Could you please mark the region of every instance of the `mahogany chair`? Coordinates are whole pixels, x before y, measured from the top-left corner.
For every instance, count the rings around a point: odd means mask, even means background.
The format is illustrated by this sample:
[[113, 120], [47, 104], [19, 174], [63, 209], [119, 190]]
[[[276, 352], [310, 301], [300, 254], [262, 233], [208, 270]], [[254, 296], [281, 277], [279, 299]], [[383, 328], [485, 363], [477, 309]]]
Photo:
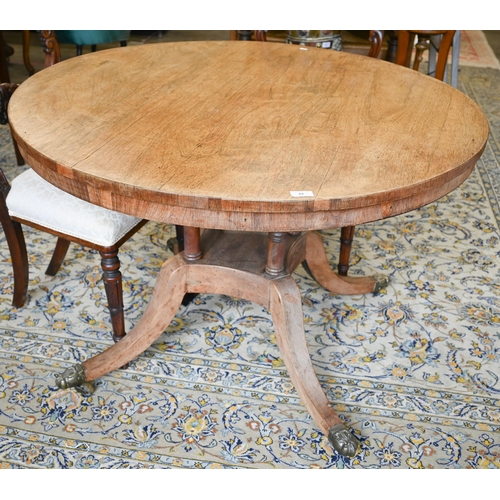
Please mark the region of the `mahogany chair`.
[[[14, 279], [13, 305], [18, 308], [23, 306], [26, 302], [29, 279], [28, 260], [25, 240], [21, 225], [24, 224], [56, 236], [58, 241], [46, 273], [52, 276], [56, 274], [63, 262], [71, 241], [96, 250], [100, 253], [103, 279], [110, 313], [114, 340], [118, 342], [125, 334], [122, 282], [118, 252], [121, 245], [140, 229], [147, 221], [105, 209], [79, 199], [57, 188], [46, 181], [30, 168], [14, 178], [10, 185], [0, 168], [0, 221], [4, 231], [12, 260]], [[51, 31], [41, 32], [41, 39], [45, 41], [46, 67], [60, 60], [59, 46]], [[7, 103], [18, 84], [0, 84], [0, 95], [5, 97], [0, 100], [0, 123], [7, 124]]]
[[[338, 265], [337, 267], [339, 276], [347, 276], [352, 245], [355, 228], [355, 226], [341, 227], [340, 248]], [[384, 30], [370, 30], [368, 38], [370, 45], [367, 51], [366, 56], [374, 58], [378, 58], [382, 47], [382, 43], [384, 36]], [[267, 41], [267, 33], [263, 30], [258, 30], [253, 34], [256, 41]], [[314, 41], [308, 44], [315, 46]]]
[[[437, 56], [435, 64], [435, 68], [432, 68], [432, 76], [439, 80], [444, 81], [448, 58], [451, 49], [455, 38], [456, 30], [398, 30], [398, 42], [395, 63], [401, 65], [412, 68], [418, 72], [425, 51], [437, 50]], [[434, 44], [437, 38], [439, 41], [437, 47]], [[416, 52], [412, 58], [414, 47]]]

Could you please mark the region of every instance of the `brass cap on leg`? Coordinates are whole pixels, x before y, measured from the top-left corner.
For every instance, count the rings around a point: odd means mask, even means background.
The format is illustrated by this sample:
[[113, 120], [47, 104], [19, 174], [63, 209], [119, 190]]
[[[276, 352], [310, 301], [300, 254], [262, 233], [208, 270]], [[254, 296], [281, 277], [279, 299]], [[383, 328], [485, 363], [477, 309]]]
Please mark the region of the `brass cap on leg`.
[[62, 389], [67, 389], [73, 387], [79, 386], [87, 382], [84, 370], [82, 364], [78, 364], [68, 368], [61, 374], [55, 374], [55, 381], [57, 386]]
[[328, 439], [336, 451], [342, 455], [351, 458], [356, 456], [360, 452], [361, 446], [359, 441], [343, 424], [339, 424], [329, 429], [328, 435]]

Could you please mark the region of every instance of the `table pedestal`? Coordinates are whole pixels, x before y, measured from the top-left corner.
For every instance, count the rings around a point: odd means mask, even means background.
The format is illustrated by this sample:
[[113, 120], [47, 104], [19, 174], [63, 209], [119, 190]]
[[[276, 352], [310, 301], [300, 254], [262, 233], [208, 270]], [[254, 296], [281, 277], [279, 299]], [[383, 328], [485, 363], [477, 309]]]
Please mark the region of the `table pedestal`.
[[338, 417], [319, 382], [310, 358], [304, 330], [302, 304], [299, 288], [291, 274], [301, 262], [311, 275], [326, 289], [337, 294], [353, 294], [376, 293], [388, 283], [386, 277], [378, 280], [368, 277], [355, 278], [339, 276], [332, 271], [327, 260], [321, 236], [315, 232], [297, 233], [247, 233], [213, 230], [205, 230], [200, 239], [200, 229], [186, 227], [184, 252], [174, 256], [164, 263], [158, 277], [151, 300], [144, 314], [133, 329], [121, 340], [100, 354], [66, 370], [63, 374], [56, 376], [56, 383], [61, 388], [76, 387], [96, 379], [124, 366], [145, 351], [166, 329], [175, 315], [186, 293], [203, 293], [222, 294], [247, 299], [268, 309], [272, 317], [279, 349], [290, 377], [303, 403], [315, 422], [339, 453], [353, 458], [359, 451], [359, 442]]

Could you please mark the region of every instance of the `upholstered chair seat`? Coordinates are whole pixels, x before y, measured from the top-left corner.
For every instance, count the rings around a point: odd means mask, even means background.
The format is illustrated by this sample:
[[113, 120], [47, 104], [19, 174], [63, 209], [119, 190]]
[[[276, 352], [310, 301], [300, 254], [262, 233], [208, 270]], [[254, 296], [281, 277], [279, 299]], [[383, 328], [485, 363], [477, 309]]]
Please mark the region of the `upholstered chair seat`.
[[116, 212], [97, 206], [75, 197], [50, 184], [41, 177], [32, 169], [28, 169], [15, 178], [11, 183], [11, 187], [6, 200], [10, 217], [19, 218], [70, 236], [104, 247], [113, 246], [143, 219]]

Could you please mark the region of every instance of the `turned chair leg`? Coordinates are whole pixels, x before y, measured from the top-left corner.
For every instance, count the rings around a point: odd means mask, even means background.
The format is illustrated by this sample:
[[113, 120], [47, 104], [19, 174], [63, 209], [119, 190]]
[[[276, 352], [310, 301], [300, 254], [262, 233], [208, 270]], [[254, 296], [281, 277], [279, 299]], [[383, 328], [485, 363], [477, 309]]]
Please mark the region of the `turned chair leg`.
[[63, 262], [70, 244], [70, 241], [66, 240], [62, 238], [58, 238], [51, 260], [44, 274], [51, 276], [55, 276], [60, 268]]
[[122, 279], [122, 275], [119, 270], [120, 266], [120, 262], [118, 256], [118, 249], [114, 248], [106, 251], [100, 251], [104, 285], [110, 313], [113, 332], [113, 339], [116, 343], [125, 336], [124, 312], [123, 300]]
[[338, 267], [338, 274], [342, 276], [347, 276], [348, 271], [349, 267], [349, 263], [351, 250], [354, 234], [355, 226], [348, 226], [341, 229], [340, 247], [340, 251]]

